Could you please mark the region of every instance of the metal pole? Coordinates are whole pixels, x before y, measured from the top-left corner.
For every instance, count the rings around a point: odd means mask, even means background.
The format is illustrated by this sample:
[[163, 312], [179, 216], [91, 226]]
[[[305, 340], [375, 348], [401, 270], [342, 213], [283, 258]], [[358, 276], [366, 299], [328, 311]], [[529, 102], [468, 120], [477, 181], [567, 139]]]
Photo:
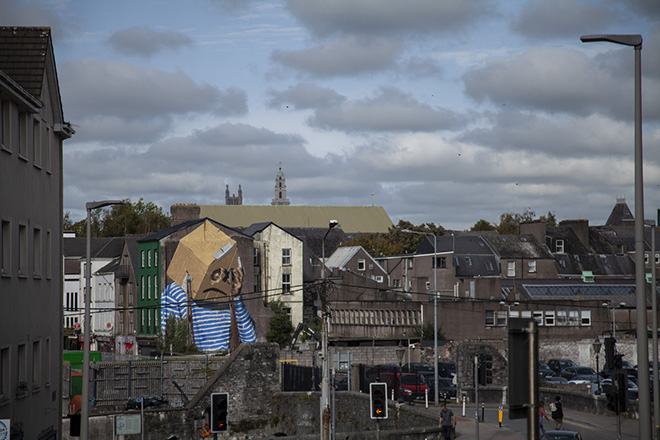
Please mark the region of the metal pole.
[[644, 226], [643, 173], [641, 111], [641, 52], [642, 46], [641, 42], [635, 47], [635, 238], [636, 272], [636, 319], [638, 362], [638, 379], [640, 416], [639, 423], [639, 432], [640, 438], [651, 438], [650, 385], [649, 381], [647, 313], [645, 282], [644, 243]]
[[479, 440], [479, 425], [478, 404], [478, 383], [479, 385], [478, 376], [478, 353], [475, 353], [474, 360], [474, 377], [475, 399], [475, 440]]
[[654, 438], [660, 439], [660, 380], [658, 376], [658, 327], [657, 304], [656, 270], [655, 257], [656, 247], [655, 240], [656, 226], [654, 225], [651, 229], [652, 234], [651, 245], [652, 254], [651, 261], [652, 282], [651, 283], [652, 311], [652, 342], [653, 372], [653, 400], [655, 429]]
[[537, 323], [533, 320], [528, 323], [529, 341], [530, 345], [529, 356], [529, 369], [528, 373], [530, 382], [529, 390], [530, 394], [528, 398], [530, 403], [528, 410], [528, 438], [531, 440], [538, 440], [540, 435], [539, 416], [539, 400], [538, 391], [539, 377], [537, 373], [539, 357], [538, 354], [538, 338]]
[[329, 315], [327, 307], [327, 281], [325, 277], [325, 241], [331, 229], [338, 225], [337, 220], [331, 220], [327, 231], [323, 238], [322, 245], [322, 280], [323, 284], [322, 295], [320, 305], [322, 308], [322, 362], [323, 370], [321, 396], [321, 436], [322, 440], [329, 440], [330, 411], [329, 406], [329, 363], [328, 342], [329, 320]]
[[89, 345], [90, 341], [90, 329], [91, 325], [90, 310], [90, 296], [91, 292], [90, 288], [91, 280], [91, 224], [91, 208], [86, 208], [87, 218], [86, 256], [85, 275], [86, 282], [85, 295], [84, 330], [82, 391], [81, 400], [81, 440], [87, 440], [89, 436], [89, 379], [90, 349]]
[[439, 403], [439, 396], [438, 361], [438, 340], [437, 335], [438, 331], [437, 316], [437, 297], [438, 293], [437, 286], [437, 238], [434, 232], [433, 236], [434, 240], [434, 256], [433, 260], [434, 276], [434, 400], [436, 407]]

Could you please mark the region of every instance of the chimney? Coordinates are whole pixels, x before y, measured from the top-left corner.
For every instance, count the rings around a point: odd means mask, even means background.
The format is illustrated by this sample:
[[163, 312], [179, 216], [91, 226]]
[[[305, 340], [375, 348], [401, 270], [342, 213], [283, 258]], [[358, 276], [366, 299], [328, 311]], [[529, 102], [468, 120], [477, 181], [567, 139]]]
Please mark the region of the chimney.
[[564, 220], [559, 223], [560, 226], [568, 227], [572, 229], [575, 233], [583, 246], [587, 248], [589, 247], [589, 223], [588, 219], [578, 219], [574, 220]]
[[171, 225], [173, 226], [181, 224], [192, 220], [196, 220], [200, 218], [200, 207], [195, 204], [175, 204], [170, 207], [171, 219]]

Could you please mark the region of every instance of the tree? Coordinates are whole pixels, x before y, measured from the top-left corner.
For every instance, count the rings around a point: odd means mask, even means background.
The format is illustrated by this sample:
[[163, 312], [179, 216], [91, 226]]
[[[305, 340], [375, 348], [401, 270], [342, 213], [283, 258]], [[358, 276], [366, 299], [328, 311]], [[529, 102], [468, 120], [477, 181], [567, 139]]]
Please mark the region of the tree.
[[530, 210], [531, 209], [527, 208], [522, 213], [518, 213], [508, 212], [501, 214], [500, 219], [500, 223], [496, 229], [499, 234], [512, 234], [516, 235], [520, 233], [520, 223], [534, 220], [535, 212]]
[[554, 213], [550, 211], [549, 210], [547, 216], [540, 216], [540, 220], [545, 222], [548, 226], [553, 226], [551, 227], [557, 226], [557, 222], [556, 217]]
[[387, 234], [377, 233], [363, 235], [355, 239], [345, 242], [344, 245], [349, 246], [361, 246], [371, 255], [376, 257], [390, 255], [398, 255], [410, 253], [417, 251], [423, 241], [428, 237], [418, 234], [413, 234], [402, 232], [404, 230], [408, 230], [429, 233], [439, 236], [445, 235], [446, 231], [442, 226], [431, 223], [425, 223], [416, 226], [410, 222], [403, 220], [399, 220], [398, 224], [390, 228]]
[[[114, 205], [105, 209], [93, 210], [90, 216], [90, 224], [92, 236], [101, 237], [121, 237], [134, 234], [143, 235], [159, 231], [171, 225], [170, 217], [163, 213], [162, 208], [151, 202], [146, 202], [141, 198], [137, 203], [132, 203], [129, 199], [125, 199], [123, 205]], [[67, 212], [64, 217], [64, 229], [74, 231], [78, 237], [85, 237], [87, 228], [86, 219], [73, 223], [70, 218], [71, 213]]]
[[[423, 326], [419, 325], [415, 326], [412, 331], [414, 336], [422, 340], [430, 340], [434, 339], [433, 334], [433, 324], [429, 322], [425, 322]], [[445, 337], [440, 326], [438, 326], [437, 331], [437, 336], [438, 340], [444, 340]]]
[[269, 306], [275, 314], [269, 321], [269, 330], [266, 335], [267, 342], [277, 342], [281, 347], [285, 347], [291, 341], [294, 329], [291, 323], [291, 320], [281, 301], [277, 300], [269, 303]]
[[165, 332], [163, 332], [157, 340], [157, 347], [160, 352], [167, 352], [171, 350], [177, 353], [195, 353], [199, 351], [195, 345], [188, 342], [189, 334], [188, 321], [185, 319], [178, 319], [172, 315], [167, 318]]
[[479, 221], [474, 224], [470, 230], [473, 231], [492, 231], [497, 229], [497, 227], [491, 223], [483, 219], [480, 219]]

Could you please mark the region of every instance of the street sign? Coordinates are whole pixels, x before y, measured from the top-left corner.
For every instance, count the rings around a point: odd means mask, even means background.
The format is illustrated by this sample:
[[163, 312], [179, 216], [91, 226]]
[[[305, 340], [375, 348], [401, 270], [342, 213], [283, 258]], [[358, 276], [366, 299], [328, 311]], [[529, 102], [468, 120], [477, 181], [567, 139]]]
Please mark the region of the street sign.
[[124, 435], [141, 434], [141, 424], [140, 415], [136, 414], [137, 415], [115, 415], [115, 435]]

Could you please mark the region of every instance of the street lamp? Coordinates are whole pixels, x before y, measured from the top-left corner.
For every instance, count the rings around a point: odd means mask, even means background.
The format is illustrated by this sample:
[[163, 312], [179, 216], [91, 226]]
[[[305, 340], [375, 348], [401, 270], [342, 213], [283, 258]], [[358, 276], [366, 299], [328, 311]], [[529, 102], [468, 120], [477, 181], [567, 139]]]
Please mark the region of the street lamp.
[[401, 403], [403, 402], [403, 398], [402, 393], [403, 393], [402, 382], [402, 360], [405, 353], [405, 349], [399, 341], [399, 345], [395, 349], [397, 357], [399, 361], [399, 369], [398, 392], [398, 402]]
[[502, 306], [508, 307], [506, 308], [508, 309], [507, 316], [507, 325], [509, 320], [511, 313], [511, 307], [514, 307], [519, 305], [520, 303], [517, 301], [516, 301], [511, 304], [508, 303], [502, 300], [498, 303]]
[[616, 34], [612, 35], [601, 34], [581, 36], [581, 41], [586, 43], [593, 42], [606, 42], [635, 47], [634, 76], [634, 89], [635, 125], [634, 129], [635, 187], [635, 250], [636, 282], [636, 321], [638, 368], [639, 407], [640, 411], [639, 424], [639, 430], [640, 438], [651, 439], [650, 395], [647, 322], [647, 314], [645, 286], [644, 244], [643, 223], [644, 219], [643, 182], [642, 133], [641, 80], [641, 64], [642, 36], [637, 34]]
[[81, 440], [87, 440], [89, 435], [89, 379], [90, 357], [90, 339], [91, 319], [90, 314], [91, 292], [91, 212], [92, 210], [112, 205], [121, 205], [125, 203], [120, 200], [106, 200], [104, 201], [86, 202], [86, 209], [87, 214], [86, 223], [87, 230], [86, 245], [86, 259], [85, 276], [86, 280], [85, 301], [84, 330], [83, 363], [83, 370], [81, 400]]
[[616, 325], [615, 312], [616, 308], [622, 308], [626, 306], [626, 302], [621, 302], [615, 307], [613, 303], [603, 302], [601, 306], [609, 308], [611, 309], [612, 321], [612, 338], [616, 338]]
[[325, 241], [331, 230], [339, 224], [337, 220], [330, 220], [328, 229], [323, 238], [322, 243], [322, 262], [321, 271], [323, 286], [322, 298], [319, 304], [322, 308], [322, 373], [321, 396], [321, 424], [322, 440], [329, 440], [329, 421], [330, 417], [329, 404], [329, 394], [328, 390], [329, 382], [328, 336], [329, 316], [327, 309], [327, 287], [325, 273]]
[[401, 232], [422, 235], [433, 236], [434, 255], [433, 260], [434, 286], [433, 299], [434, 297], [434, 372], [434, 399], [435, 405], [439, 405], [439, 394], [438, 389], [439, 385], [438, 376], [438, 349], [437, 332], [438, 334], [437, 325], [437, 236], [433, 233], [424, 232], [402, 229]]
[[602, 344], [597, 336], [596, 338], [592, 344], [594, 351], [596, 355], [596, 369], [597, 389], [597, 393], [595, 394], [600, 394], [600, 383], [599, 362], [599, 354]]

